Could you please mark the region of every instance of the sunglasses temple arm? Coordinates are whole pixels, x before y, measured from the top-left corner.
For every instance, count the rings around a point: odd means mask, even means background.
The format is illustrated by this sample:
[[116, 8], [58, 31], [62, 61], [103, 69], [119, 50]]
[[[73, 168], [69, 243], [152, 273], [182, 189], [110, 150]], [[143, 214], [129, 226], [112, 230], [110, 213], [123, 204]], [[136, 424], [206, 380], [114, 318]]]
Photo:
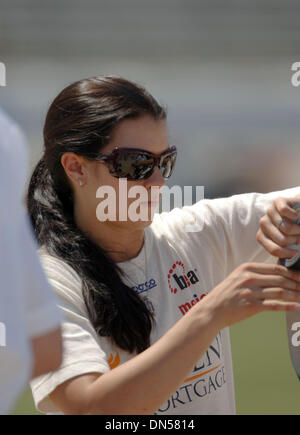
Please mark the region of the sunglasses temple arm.
[[109, 157], [107, 156], [98, 156], [94, 158], [96, 159], [94, 160], [100, 161], [104, 161], [104, 162], [109, 160]]

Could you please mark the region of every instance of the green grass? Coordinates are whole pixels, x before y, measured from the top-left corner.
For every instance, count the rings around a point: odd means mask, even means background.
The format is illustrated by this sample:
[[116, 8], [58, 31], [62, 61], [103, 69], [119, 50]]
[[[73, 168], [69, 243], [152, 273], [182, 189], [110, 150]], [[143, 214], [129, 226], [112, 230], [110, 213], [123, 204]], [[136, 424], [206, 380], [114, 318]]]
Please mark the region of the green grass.
[[[285, 320], [285, 315], [281, 313], [264, 313], [247, 320], [231, 328], [231, 337], [234, 368], [237, 409], [238, 414], [300, 414], [300, 383], [290, 361]], [[34, 406], [30, 390], [28, 388], [18, 402], [15, 409], [14, 414], [38, 414]]]
[[291, 363], [289, 352], [286, 326], [284, 313], [272, 313], [268, 312], [253, 317], [231, 328], [231, 337], [235, 379], [237, 410], [238, 414], [300, 414], [300, 383]]
[[11, 413], [18, 415], [41, 415], [36, 409], [33, 400], [31, 392], [31, 388], [30, 390], [29, 386], [21, 396], [17, 402], [14, 411]]

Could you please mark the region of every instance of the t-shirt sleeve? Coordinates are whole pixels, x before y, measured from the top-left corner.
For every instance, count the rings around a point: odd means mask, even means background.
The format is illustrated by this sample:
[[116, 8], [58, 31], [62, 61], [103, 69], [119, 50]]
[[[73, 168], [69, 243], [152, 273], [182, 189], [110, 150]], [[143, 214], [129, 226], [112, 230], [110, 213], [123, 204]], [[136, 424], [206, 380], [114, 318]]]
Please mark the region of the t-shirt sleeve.
[[280, 197], [293, 197], [300, 194], [300, 186], [289, 189], [264, 194], [260, 193], [249, 193], [232, 196], [227, 198], [203, 199], [192, 205], [174, 209], [170, 212], [157, 215], [156, 222], [160, 224], [155, 226], [171, 240], [174, 235], [181, 240], [181, 245], [186, 244], [188, 249], [196, 255], [198, 250], [203, 256], [204, 248], [206, 253], [222, 272], [224, 277], [241, 264], [245, 262], [276, 262], [276, 258], [271, 256], [256, 240], [256, 234], [259, 228], [259, 220], [264, 215], [274, 199]]
[[31, 387], [36, 407], [42, 412], [51, 413], [57, 413], [61, 412], [50, 399], [49, 394], [55, 390], [62, 383], [74, 377], [93, 372], [104, 373], [110, 370], [108, 362], [108, 357], [110, 350], [107, 343], [102, 343], [96, 332], [90, 322], [81, 293], [81, 280], [73, 269], [60, 260], [53, 257], [41, 255], [41, 259], [50, 283], [55, 292], [58, 299], [58, 305], [62, 314], [63, 361], [60, 367], [57, 371], [41, 376], [31, 381]]
[[218, 226], [218, 231], [223, 233], [226, 242], [227, 274], [244, 262], [273, 262], [278, 260], [274, 257], [256, 240], [256, 235], [259, 228], [259, 220], [263, 217], [270, 206], [273, 200], [279, 197], [293, 197], [300, 194], [300, 187], [290, 189], [267, 193], [268, 194], [252, 193], [232, 196], [228, 201], [216, 200], [212, 210], [212, 215], [216, 214], [217, 218], [215, 222]]

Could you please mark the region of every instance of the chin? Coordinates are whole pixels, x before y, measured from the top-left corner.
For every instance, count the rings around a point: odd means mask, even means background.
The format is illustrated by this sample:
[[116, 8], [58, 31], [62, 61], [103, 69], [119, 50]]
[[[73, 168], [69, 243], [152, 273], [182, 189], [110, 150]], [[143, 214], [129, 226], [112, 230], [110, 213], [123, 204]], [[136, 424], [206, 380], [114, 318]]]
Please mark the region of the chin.
[[151, 225], [152, 223], [152, 218], [150, 221], [150, 219], [148, 220], [131, 221], [130, 221], [132, 225], [133, 225], [135, 229], [138, 228], [143, 229], [141, 228], [145, 228]]

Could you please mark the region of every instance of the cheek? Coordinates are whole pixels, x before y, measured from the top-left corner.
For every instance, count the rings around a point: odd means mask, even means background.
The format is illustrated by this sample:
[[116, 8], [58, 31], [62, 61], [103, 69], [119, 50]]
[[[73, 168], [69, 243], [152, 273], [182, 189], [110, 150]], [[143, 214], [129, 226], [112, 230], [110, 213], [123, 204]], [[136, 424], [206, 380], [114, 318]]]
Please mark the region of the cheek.
[[[122, 202], [122, 198], [126, 198], [127, 194], [127, 180], [118, 179], [109, 174], [109, 172], [106, 167], [101, 169], [106, 169], [104, 170], [98, 170], [96, 173], [92, 183], [93, 187], [94, 200], [97, 208], [98, 206], [98, 211], [103, 209], [103, 213], [108, 215], [112, 214], [112, 220], [114, 220], [115, 214], [116, 211], [116, 220], [119, 213], [119, 209], [126, 207], [126, 202]], [[119, 196], [121, 197], [119, 200]]]
[[111, 175], [110, 174], [108, 169], [105, 165], [99, 164], [98, 164], [93, 167], [91, 171], [89, 171], [89, 183], [91, 187], [94, 191], [94, 193], [96, 193], [98, 189], [102, 187], [104, 188], [111, 187], [116, 191], [117, 191], [117, 182], [118, 180]]
[[147, 201], [150, 199], [148, 190], [142, 181], [139, 183], [135, 181], [128, 181], [127, 184], [127, 199], [129, 206], [132, 202], [137, 201]]
[[107, 197], [107, 192], [111, 193], [110, 194], [110, 198], [114, 198], [112, 193], [113, 191], [117, 195], [118, 190], [118, 186], [117, 179], [111, 176], [107, 168], [103, 165], [97, 165], [89, 170], [88, 181], [86, 188], [88, 202], [94, 206], [97, 206], [101, 201]]

